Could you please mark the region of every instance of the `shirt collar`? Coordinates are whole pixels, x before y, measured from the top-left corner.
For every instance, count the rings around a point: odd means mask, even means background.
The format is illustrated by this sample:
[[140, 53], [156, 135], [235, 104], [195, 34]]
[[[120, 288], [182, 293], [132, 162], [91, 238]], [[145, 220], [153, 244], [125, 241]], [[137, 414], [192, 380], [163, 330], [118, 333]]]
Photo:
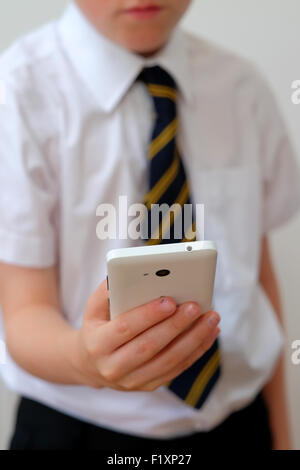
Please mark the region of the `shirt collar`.
[[144, 58], [122, 47], [100, 34], [85, 17], [77, 6], [72, 1], [58, 22], [58, 29], [64, 48], [77, 71], [81, 77], [87, 84], [99, 102], [104, 111], [110, 112], [114, 109], [134, 82], [143, 67], [159, 65], [169, 72], [177, 83], [179, 90], [186, 100], [191, 99], [191, 84], [189, 79], [188, 62], [188, 55], [186, 45], [186, 38], [184, 32], [177, 28], [164, 48], [155, 55], [149, 58]]

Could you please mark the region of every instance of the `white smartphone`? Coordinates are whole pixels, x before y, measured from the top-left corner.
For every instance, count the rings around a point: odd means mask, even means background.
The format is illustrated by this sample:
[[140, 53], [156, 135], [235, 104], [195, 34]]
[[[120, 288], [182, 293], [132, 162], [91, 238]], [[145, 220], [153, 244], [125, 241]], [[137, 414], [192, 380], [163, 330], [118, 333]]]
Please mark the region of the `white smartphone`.
[[111, 319], [140, 305], [144, 304], [162, 296], [170, 296], [179, 304], [188, 301], [194, 301], [199, 304], [203, 313], [212, 309], [212, 303], [217, 257], [217, 251], [216, 244], [211, 241], [194, 241], [160, 245], [125, 248], [110, 250], [106, 255], [107, 267], [107, 280], [108, 284]]

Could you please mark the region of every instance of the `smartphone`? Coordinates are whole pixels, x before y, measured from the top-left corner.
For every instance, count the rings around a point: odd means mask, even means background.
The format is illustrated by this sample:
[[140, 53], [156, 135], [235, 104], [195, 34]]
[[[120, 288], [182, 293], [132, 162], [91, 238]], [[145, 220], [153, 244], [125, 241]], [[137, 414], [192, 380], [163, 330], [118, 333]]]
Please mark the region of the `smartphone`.
[[217, 257], [217, 251], [216, 244], [211, 241], [196, 241], [152, 246], [142, 246], [109, 250], [106, 257], [107, 267], [107, 280], [109, 293], [110, 313], [111, 319], [129, 310], [163, 296], [171, 296], [178, 305], [190, 300], [199, 303], [203, 314], [212, 309], [212, 304]]

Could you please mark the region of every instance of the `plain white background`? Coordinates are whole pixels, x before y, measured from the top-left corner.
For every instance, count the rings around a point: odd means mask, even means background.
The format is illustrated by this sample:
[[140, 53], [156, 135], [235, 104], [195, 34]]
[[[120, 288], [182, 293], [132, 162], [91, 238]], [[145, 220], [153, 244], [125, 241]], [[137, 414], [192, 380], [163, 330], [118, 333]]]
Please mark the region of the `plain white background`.
[[[300, 161], [300, 106], [291, 103], [291, 85], [294, 80], [300, 80], [300, 35], [299, 30], [300, 0], [208, 0], [194, 0], [194, 4], [183, 22], [186, 28], [242, 55], [254, 61], [264, 73], [276, 95], [285, 117]], [[300, 366], [291, 365], [291, 344], [293, 340], [300, 339], [300, 318], [299, 314], [300, 294], [299, 286], [300, 270], [300, 251], [299, 247], [300, 216], [271, 236], [275, 263], [280, 283], [287, 330], [286, 356], [289, 404], [295, 449], [300, 449]], [[11, 0], [1, 4], [0, 37], [0, 52], [20, 35], [58, 16], [68, 2], [65, 0], [53, 0], [44, 3], [39, 0]], [[4, 449], [11, 431], [16, 398], [14, 394], [7, 391], [0, 382], [0, 449]]]

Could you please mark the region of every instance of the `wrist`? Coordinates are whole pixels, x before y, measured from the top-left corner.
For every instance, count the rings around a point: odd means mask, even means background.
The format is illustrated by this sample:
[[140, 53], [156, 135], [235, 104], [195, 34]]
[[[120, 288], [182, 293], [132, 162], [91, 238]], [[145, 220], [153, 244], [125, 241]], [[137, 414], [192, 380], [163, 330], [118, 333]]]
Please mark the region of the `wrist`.
[[59, 344], [62, 352], [61, 356], [62, 356], [66, 364], [66, 368], [68, 371], [69, 380], [70, 384], [77, 385], [87, 385], [85, 376], [84, 372], [84, 368], [81, 360], [79, 346], [79, 332], [74, 329], [68, 328], [64, 333], [61, 338]]
[[69, 366], [70, 372], [73, 378], [73, 382], [77, 385], [81, 385], [99, 389], [105, 385], [101, 381], [99, 375], [91, 365], [88, 359], [88, 355], [84, 348], [83, 343], [82, 345], [81, 331], [72, 329], [67, 334], [64, 340], [65, 348], [65, 356]]

